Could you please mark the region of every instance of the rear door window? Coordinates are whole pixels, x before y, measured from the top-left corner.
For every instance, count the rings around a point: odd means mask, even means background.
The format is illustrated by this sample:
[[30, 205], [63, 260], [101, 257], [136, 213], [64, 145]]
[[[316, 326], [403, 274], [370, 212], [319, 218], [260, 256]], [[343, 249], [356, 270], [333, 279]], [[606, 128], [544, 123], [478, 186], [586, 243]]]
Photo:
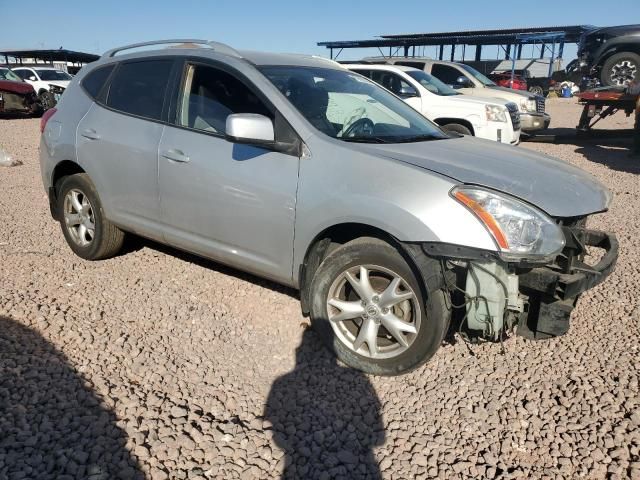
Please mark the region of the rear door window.
[[371, 70], [359, 69], [353, 69], [354, 72], [364, 76], [370, 79], [371, 79], [372, 75], [372, 71]]
[[161, 120], [165, 94], [174, 60], [162, 60], [148, 60], [124, 63], [119, 66], [110, 85], [106, 104], [110, 107], [121, 112], [154, 120]]
[[416, 89], [398, 75], [390, 72], [376, 70], [371, 72], [371, 79], [388, 90], [399, 96], [405, 96], [408, 94], [417, 94]]
[[94, 99], [98, 97], [106, 81], [115, 66], [113, 64], [104, 67], [98, 68], [90, 72], [82, 81], [82, 86], [86, 92]]
[[28, 70], [23, 70], [25, 69], [21, 70], [14, 70], [12, 71], [22, 79], [25, 80], [30, 76], [34, 74]]
[[422, 70], [423, 70], [425, 66], [425, 62], [407, 61], [398, 61], [393, 63], [396, 65], [405, 66], [416, 68]]
[[457, 85], [457, 78], [465, 75], [457, 69], [447, 65], [439, 64], [434, 64], [431, 70], [431, 74], [446, 84], [451, 85]]

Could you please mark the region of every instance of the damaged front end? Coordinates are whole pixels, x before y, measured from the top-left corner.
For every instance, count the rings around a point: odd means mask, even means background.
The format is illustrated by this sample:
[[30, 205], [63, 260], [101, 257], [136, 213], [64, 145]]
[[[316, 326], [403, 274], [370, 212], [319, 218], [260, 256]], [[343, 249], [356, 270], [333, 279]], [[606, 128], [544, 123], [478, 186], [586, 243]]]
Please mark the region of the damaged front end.
[[494, 253], [440, 244], [423, 244], [423, 249], [426, 254], [440, 259], [448, 288], [452, 294], [452, 305], [462, 312], [457, 318], [459, 330], [491, 340], [500, 340], [505, 333], [515, 330], [517, 335], [530, 339], [544, 339], [562, 335], [568, 331], [571, 313], [581, 293], [603, 281], [614, 269], [618, 254], [618, 243], [614, 234], [584, 228], [586, 218], [557, 220], [565, 237], [565, 247], [553, 260], [543, 264], [509, 261]]
[[42, 110], [35, 92], [29, 92], [25, 93], [12, 91], [0, 88], [0, 113], [17, 113], [31, 115], [37, 114]]

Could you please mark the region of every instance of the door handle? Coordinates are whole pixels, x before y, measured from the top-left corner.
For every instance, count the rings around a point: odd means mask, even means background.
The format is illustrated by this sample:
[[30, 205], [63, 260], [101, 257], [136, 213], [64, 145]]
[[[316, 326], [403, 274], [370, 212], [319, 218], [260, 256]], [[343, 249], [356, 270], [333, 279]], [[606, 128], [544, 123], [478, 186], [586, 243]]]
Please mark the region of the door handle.
[[96, 140], [100, 139], [100, 135], [93, 129], [86, 129], [80, 134], [84, 137], [91, 140]]
[[190, 158], [181, 151], [176, 149], [171, 149], [162, 152], [159, 154], [163, 157], [175, 162], [186, 163], [190, 161]]

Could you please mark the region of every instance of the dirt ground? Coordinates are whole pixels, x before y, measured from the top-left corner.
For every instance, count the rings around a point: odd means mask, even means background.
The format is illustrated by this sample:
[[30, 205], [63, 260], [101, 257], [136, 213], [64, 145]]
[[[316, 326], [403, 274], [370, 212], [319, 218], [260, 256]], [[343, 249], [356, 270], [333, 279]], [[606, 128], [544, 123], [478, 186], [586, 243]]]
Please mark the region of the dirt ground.
[[[544, 342], [529, 342], [517, 337], [506, 341], [504, 355], [499, 344], [467, 346], [461, 342], [444, 345], [429, 363], [406, 376], [378, 379], [343, 367], [324, 350], [300, 313], [297, 293], [261, 279], [143, 240], [129, 241], [126, 253], [107, 261], [87, 262], [75, 256], [65, 243], [59, 225], [50, 218], [38, 164], [39, 119], [0, 120], [0, 146], [24, 165], [0, 169], [0, 479], [147, 478], [156, 479], [251, 478], [539, 478], [640, 479], [639, 311], [640, 274], [640, 158], [628, 157], [629, 140], [557, 144], [525, 143], [519, 146], [553, 155], [593, 173], [615, 194], [610, 211], [590, 219], [589, 226], [617, 232], [621, 250], [616, 270], [608, 280], [580, 298], [568, 335]], [[575, 127], [580, 111], [575, 99], [549, 99], [552, 127]], [[619, 114], [604, 121], [601, 128], [631, 128], [632, 121]]]

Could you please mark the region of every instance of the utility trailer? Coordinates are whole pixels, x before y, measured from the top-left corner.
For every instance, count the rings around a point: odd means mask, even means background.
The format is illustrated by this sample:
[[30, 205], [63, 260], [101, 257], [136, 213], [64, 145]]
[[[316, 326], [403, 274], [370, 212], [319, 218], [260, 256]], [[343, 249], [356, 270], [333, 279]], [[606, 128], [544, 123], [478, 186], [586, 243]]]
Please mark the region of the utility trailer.
[[627, 116], [630, 116], [635, 110], [639, 95], [629, 93], [625, 90], [618, 88], [604, 87], [582, 92], [577, 95], [579, 99], [579, 103], [583, 105], [583, 110], [577, 127], [578, 133], [586, 133], [590, 132], [592, 127], [602, 119], [614, 114], [619, 111], [624, 111]]

